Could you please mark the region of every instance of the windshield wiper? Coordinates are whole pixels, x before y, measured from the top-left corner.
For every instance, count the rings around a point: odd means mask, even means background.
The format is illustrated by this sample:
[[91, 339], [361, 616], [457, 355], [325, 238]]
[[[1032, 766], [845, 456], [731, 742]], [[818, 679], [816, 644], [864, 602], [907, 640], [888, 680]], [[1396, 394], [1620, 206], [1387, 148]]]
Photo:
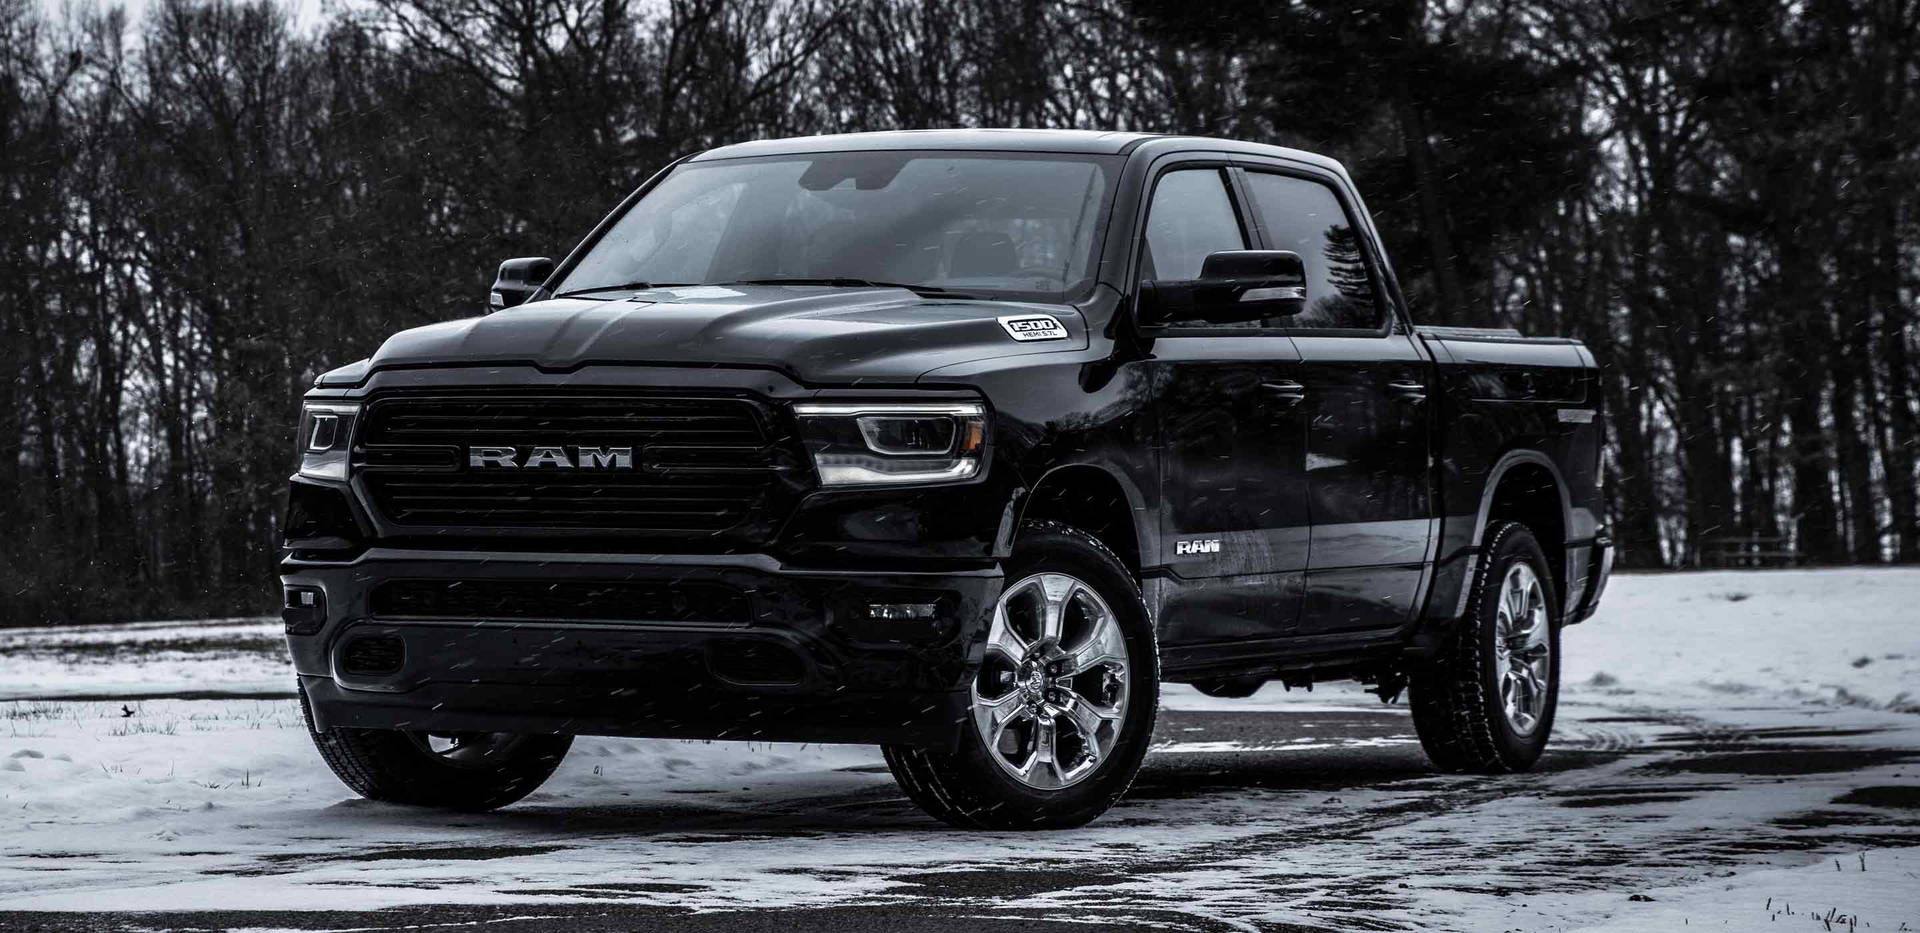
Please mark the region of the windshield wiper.
[[746, 279], [721, 284], [734, 285], [809, 285], [835, 287], [903, 288], [924, 295], [952, 296], [956, 294], [950, 290], [936, 286], [890, 282], [853, 277], [775, 277], [769, 278]]

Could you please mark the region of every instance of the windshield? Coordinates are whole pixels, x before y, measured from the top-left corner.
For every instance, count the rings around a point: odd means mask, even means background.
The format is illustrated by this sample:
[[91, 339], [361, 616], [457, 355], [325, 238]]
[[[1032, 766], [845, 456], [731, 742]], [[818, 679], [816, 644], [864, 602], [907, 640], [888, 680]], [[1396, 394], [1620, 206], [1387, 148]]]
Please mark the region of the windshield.
[[670, 285], [714, 285], [780, 281], [825, 285], [898, 284], [933, 293], [1060, 301], [1089, 283], [1097, 238], [1117, 175], [1119, 157], [1031, 154], [885, 151], [802, 155], [683, 164], [621, 217], [568, 274], [555, 293], [612, 292]]

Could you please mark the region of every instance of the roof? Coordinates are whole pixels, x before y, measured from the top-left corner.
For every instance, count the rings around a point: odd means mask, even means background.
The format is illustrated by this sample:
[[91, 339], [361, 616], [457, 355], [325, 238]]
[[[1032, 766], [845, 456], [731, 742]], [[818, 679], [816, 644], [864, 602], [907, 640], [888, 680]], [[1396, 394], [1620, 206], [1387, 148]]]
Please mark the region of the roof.
[[1156, 134], [1054, 129], [930, 129], [825, 135], [754, 141], [720, 147], [696, 155], [692, 161], [799, 153], [849, 151], [876, 151], [910, 149], [937, 150], [1034, 151], [1103, 154], [1116, 154], [1143, 140], [1154, 138]]
[[761, 156], [829, 152], [904, 150], [957, 150], [1121, 154], [1146, 141], [1181, 143], [1180, 147], [1277, 156], [1345, 173], [1337, 161], [1314, 153], [1253, 142], [1147, 133], [1060, 129], [932, 129], [839, 134], [752, 141], [720, 147], [697, 154], [690, 162]]

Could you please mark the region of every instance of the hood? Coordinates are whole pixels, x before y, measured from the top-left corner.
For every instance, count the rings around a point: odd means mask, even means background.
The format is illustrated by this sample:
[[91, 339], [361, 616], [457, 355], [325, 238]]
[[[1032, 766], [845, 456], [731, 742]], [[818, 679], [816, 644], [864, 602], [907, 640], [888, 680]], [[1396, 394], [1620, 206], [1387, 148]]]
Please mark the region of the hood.
[[[1089, 344], [1085, 322], [1072, 306], [924, 297], [900, 288], [847, 289], [800, 286], [701, 286], [651, 290], [609, 300], [578, 298], [540, 301], [482, 317], [435, 324], [402, 332], [390, 338], [370, 360], [372, 369], [477, 363], [526, 363], [545, 369], [564, 370], [595, 363], [747, 366], [777, 369], [805, 383], [911, 382], [935, 368], [990, 358], [1083, 349]], [[1028, 320], [1046, 317], [1058, 322], [1058, 328]]]

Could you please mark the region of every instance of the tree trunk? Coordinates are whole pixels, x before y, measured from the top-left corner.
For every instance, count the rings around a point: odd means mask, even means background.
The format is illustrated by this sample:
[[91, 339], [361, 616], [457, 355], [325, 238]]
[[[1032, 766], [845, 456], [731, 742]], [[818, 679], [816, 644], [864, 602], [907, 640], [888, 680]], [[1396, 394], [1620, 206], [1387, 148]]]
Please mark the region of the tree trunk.
[[1403, 77], [1396, 90], [1395, 109], [1406, 157], [1412, 171], [1422, 228], [1434, 276], [1438, 307], [1429, 309], [1429, 315], [1437, 324], [1474, 320], [1459, 275], [1446, 212], [1440, 193], [1442, 181], [1438, 177], [1424, 118]]

